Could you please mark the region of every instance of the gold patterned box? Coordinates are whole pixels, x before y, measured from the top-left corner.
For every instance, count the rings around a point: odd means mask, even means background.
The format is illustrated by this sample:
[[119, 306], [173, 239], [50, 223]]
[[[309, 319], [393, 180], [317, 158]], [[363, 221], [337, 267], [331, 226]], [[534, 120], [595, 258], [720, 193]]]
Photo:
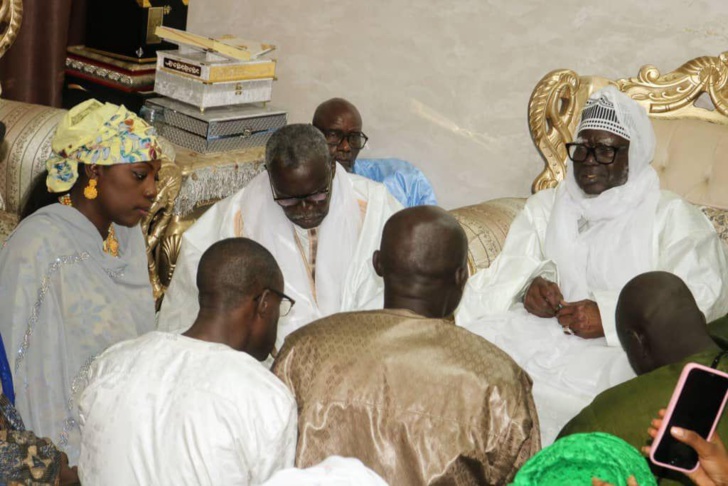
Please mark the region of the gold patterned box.
[[260, 59], [248, 61], [233, 60], [217, 54], [186, 49], [174, 50], [157, 51], [157, 71], [163, 72], [207, 83], [227, 82], [275, 78], [276, 66], [276, 61], [271, 59]]

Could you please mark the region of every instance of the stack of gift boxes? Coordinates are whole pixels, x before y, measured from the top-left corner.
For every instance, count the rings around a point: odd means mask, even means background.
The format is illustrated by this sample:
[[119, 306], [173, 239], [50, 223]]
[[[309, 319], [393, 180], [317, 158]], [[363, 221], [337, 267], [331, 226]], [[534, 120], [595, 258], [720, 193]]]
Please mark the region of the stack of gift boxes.
[[123, 104], [132, 111], [138, 112], [146, 99], [154, 96], [154, 80], [156, 69], [156, 51], [174, 48], [173, 44], [166, 42], [156, 34], [156, 29], [161, 26], [174, 27], [182, 30], [186, 27], [188, 0], [116, 0], [112, 2], [96, 1], [87, 2], [86, 46], [72, 46], [67, 49], [63, 106], [69, 108], [86, 99], [93, 98], [117, 104]]
[[159, 36], [178, 45], [180, 49], [157, 51], [155, 93], [162, 96], [146, 100], [141, 114], [156, 127], [160, 134], [175, 144], [199, 153], [224, 152], [264, 146], [271, 134], [287, 122], [286, 112], [267, 105], [271, 99], [277, 61], [263, 57], [276, 48], [271, 45], [242, 40], [228, 36], [216, 39], [205, 38], [182, 31], [162, 27], [156, 31]]

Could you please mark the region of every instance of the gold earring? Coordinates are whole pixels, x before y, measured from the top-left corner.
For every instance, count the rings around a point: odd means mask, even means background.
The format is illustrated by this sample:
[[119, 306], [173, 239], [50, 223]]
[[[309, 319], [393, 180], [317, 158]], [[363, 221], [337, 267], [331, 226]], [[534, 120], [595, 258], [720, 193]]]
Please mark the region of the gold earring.
[[93, 179], [90, 179], [87, 186], [84, 189], [84, 197], [90, 200], [96, 199], [98, 195], [98, 191], [96, 187], [97, 185], [97, 180]]

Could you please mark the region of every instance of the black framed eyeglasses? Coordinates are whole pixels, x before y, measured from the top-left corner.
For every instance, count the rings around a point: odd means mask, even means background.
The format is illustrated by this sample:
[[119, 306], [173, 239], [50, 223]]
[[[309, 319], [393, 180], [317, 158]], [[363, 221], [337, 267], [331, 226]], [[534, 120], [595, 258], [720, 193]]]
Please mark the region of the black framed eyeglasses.
[[329, 130], [323, 129], [322, 132], [328, 145], [333, 146], [339, 146], [343, 140], [346, 138], [351, 148], [358, 150], [361, 149], [366, 145], [368, 138], [363, 132], [350, 132], [346, 133], [340, 130]]
[[287, 208], [295, 206], [299, 204], [303, 201], [313, 204], [320, 204], [326, 200], [331, 190], [333, 181], [333, 175], [330, 179], [327, 187], [319, 191], [307, 195], [299, 196], [287, 196], [279, 197], [272, 183], [272, 179], [269, 175], [269, 181], [274, 201], [284, 208]]
[[[269, 292], [280, 297], [281, 298], [280, 307], [280, 316], [287, 316], [290, 312], [295, 304], [295, 300], [283, 293], [271, 288], [265, 288], [264, 290]], [[264, 294], [265, 292], [254, 298], [255, 302], [260, 299]]]
[[592, 154], [596, 162], [600, 164], [607, 165], [612, 164], [620, 150], [622, 150], [629, 147], [618, 147], [606, 145], [598, 145], [591, 147], [581, 143], [567, 143], [566, 146], [568, 156], [574, 163], [582, 163]]

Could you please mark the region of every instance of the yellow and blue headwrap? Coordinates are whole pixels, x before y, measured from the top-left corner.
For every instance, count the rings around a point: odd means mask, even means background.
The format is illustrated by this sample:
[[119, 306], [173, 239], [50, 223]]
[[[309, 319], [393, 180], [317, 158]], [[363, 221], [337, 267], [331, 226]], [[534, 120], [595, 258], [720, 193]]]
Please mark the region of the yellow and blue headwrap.
[[122, 106], [107, 103], [103, 104], [93, 98], [84, 102], [71, 109], [59, 124], [52, 143], [53, 154], [46, 163], [48, 174], [46, 182], [49, 192], [59, 193], [69, 191], [78, 179], [78, 163], [104, 165], [153, 161], [162, 158], [162, 150], [157, 138], [155, 129], [142, 119]]

